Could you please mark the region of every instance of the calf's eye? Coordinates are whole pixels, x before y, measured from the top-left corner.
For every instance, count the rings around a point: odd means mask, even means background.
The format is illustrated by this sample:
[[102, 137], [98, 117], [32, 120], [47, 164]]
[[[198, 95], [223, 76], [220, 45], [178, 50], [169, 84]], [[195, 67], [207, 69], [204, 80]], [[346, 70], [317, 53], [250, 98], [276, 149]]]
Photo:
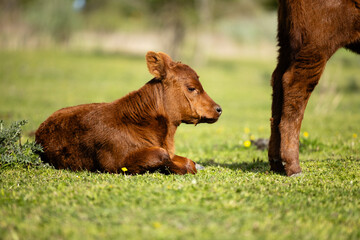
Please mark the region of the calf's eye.
[[195, 91], [197, 89], [190, 87], [188, 87], [188, 91], [191, 92]]

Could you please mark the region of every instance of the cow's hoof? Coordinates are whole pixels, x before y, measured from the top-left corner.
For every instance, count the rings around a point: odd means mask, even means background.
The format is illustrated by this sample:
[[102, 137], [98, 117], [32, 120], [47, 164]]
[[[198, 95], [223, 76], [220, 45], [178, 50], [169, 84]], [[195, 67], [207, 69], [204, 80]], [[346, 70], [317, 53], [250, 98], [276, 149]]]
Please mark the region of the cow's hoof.
[[290, 177], [290, 176], [293, 177], [300, 176], [301, 174], [301, 169], [299, 165], [297, 164], [293, 164], [288, 166], [287, 165], [285, 166], [286, 174], [286, 175]]
[[299, 173], [296, 173], [289, 176], [290, 177], [301, 177], [303, 175], [300, 171]]
[[270, 161], [270, 171], [274, 171], [272, 172], [280, 174], [282, 175], [286, 175], [286, 173], [283, 163], [282, 165], [282, 161], [278, 159], [273, 159], [271, 160]]

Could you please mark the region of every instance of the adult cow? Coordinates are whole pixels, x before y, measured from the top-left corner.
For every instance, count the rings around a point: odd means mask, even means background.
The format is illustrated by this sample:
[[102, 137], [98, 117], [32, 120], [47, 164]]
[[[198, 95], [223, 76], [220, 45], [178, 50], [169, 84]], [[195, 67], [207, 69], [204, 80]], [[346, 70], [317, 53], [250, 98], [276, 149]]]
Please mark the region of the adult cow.
[[271, 170], [281, 173], [285, 173], [289, 176], [298, 174], [302, 171], [299, 165], [299, 134], [305, 109], [311, 93], [317, 84], [328, 60], [339, 48], [344, 47], [360, 54], [360, 0], [279, 0], [278, 19], [278, 41], [279, 49], [278, 64], [272, 75], [273, 98], [272, 105], [271, 134], [268, 154]]

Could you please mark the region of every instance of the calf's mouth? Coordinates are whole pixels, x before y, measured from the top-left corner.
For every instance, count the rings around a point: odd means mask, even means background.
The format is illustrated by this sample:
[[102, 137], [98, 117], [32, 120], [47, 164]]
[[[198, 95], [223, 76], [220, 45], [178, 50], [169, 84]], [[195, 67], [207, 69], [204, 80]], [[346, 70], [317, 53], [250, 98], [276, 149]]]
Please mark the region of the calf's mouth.
[[199, 121], [198, 123], [210, 123], [208, 124], [214, 123], [219, 119], [217, 118], [210, 118], [203, 116], [202, 116]]

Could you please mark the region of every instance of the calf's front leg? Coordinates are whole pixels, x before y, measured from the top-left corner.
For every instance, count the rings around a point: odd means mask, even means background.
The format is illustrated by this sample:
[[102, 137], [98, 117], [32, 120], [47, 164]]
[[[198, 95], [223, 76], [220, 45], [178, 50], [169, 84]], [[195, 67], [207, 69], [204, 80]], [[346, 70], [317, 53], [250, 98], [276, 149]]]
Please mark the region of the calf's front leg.
[[176, 155], [175, 155], [172, 160], [168, 167], [170, 171], [170, 172], [182, 175], [182, 174], [186, 174], [188, 173], [193, 174], [197, 173], [197, 170], [195, 162], [187, 158]]
[[166, 174], [171, 173], [183, 175], [189, 173], [193, 174], [197, 173], [194, 162], [187, 158], [181, 157], [176, 155], [171, 159], [168, 153], [165, 149], [158, 147], [152, 147], [139, 150], [129, 155], [121, 165], [117, 172], [122, 172], [121, 168], [126, 167], [128, 174], [142, 174], [148, 172], [152, 172], [159, 171]]

